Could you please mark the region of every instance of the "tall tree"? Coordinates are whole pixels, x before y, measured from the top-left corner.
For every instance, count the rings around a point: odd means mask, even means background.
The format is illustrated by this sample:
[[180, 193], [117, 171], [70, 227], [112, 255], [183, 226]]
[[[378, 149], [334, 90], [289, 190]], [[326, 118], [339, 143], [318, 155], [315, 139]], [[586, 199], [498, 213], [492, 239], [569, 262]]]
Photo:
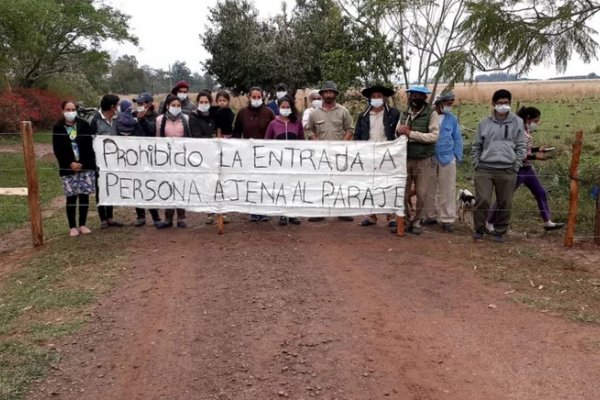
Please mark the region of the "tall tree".
[[128, 16], [100, 1], [88, 0], [15, 0], [0, 2], [0, 57], [3, 61], [0, 65], [9, 80], [21, 86], [30, 87], [42, 79], [60, 73], [78, 71], [89, 67], [89, 63], [98, 63], [101, 44], [110, 39], [120, 42], [130, 42], [137, 44], [137, 38], [130, 34], [128, 28]]
[[138, 62], [135, 56], [129, 55], [123, 55], [114, 62], [111, 69], [109, 82], [111, 91], [125, 94], [138, 93], [146, 89], [146, 82], [144, 72], [138, 65]]
[[178, 82], [176, 81], [183, 80], [188, 81], [188, 84], [192, 79], [192, 75], [191, 70], [187, 67], [186, 62], [180, 61], [176, 61], [171, 67], [171, 73], [173, 82]]

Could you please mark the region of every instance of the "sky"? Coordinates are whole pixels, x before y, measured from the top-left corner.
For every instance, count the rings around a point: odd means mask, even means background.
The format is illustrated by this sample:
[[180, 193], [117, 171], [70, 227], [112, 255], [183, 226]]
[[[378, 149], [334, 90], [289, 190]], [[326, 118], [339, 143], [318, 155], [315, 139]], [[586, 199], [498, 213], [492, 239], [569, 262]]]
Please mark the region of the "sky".
[[[114, 42], [108, 42], [103, 46], [115, 59], [122, 55], [135, 55], [140, 65], [148, 65], [153, 68], [167, 70], [171, 64], [177, 61], [185, 61], [188, 67], [194, 72], [204, 72], [201, 62], [210, 56], [202, 46], [199, 35], [207, 29], [208, 21], [208, 10], [216, 4], [218, 0], [173, 0], [163, 3], [160, 7], [148, 6], [148, 0], [105, 0], [105, 2], [115, 7], [131, 17], [129, 24], [131, 32], [139, 38], [139, 47], [129, 44], [121, 44]], [[600, 74], [600, 61], [596, 60], [589, 64], [584, 64], [579, 58], [574, 58], [569, 64], [565, 73], [558, 75], [553, 65], [543, 65], [534, 67], [528, 75], [529, 78], [546, 79], [558, 76], [581, 75], [586, 75], [592, 72]], [[266, 18], [274, 15], [281, 11], [281, 3], [286, 2], [289, 11], [295, 6], [295, 0], [254, 0], [255, 5], [262, 17]], [[600, 14], [595, 17], [595, 26], [600, 26]]]

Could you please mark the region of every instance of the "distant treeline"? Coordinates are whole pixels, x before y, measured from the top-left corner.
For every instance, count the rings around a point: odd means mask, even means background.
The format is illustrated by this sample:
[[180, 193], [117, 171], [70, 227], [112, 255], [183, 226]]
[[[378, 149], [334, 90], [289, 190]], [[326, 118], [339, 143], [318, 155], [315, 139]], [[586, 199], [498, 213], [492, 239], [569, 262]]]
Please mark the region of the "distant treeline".
[[[527, 81], [538, 80], [534, 78], [520, 77], [516, 74], [508, 73], [494, 73], [490, 74], [475, 75], [475, 82], [495, 82], [518, 81]], [[571, 80], [594, 79], [599, 79], [600, 76], [595, 73], [590, 73], [586, 75], [568, 76], [551, 78], [548, 80]]]

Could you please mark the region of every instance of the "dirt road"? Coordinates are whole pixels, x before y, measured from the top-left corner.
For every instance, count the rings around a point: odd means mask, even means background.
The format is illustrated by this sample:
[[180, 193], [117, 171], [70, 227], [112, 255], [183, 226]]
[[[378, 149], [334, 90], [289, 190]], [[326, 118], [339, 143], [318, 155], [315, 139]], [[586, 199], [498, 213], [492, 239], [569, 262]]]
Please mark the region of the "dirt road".
[[487, 285], [462, 263], [473, 247], [470, 238], [432, 234], [398, 240], [382, 226], [364, 228], [335, 220], [281, 228], [274, 223], [251, 224], [238, 217], [221, 237], [194, 216], [191, 228], [158, 232], [149, 226], [131, 233], [137, 235], [131, 248], [130, 267], [125, 283], [95, 307], [92, 320], [80, 334], [57, 345], [63, 359], [51, 376], [30, 394], [29, 399], [203, 399], [408, 399], [546, 399], [600, 399], [600, 329], [529, 311], [505, 300], [504, 287]]

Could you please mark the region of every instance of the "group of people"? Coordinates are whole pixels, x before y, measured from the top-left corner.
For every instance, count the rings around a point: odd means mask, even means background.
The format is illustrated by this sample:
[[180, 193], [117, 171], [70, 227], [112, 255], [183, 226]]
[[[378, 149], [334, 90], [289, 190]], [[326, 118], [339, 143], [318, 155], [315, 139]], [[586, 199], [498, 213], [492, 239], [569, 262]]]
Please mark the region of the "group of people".
[[[76, 236], [92, 232], [86, 225], [90, 195], [96, 192], [96, 201], [100, 202], [92, 140], [95, 135], [116, 135], [156, 137], [224, 138], [294, 140], [358, 140], [374, 142], [392, 141], [401, 136], [407, 136], [407, 175], [405, 201], [407, 231], [417, 235], [422, 233], [423, 225], [439, 224], [444, 231], [453, 233], [456, 216], [456, 165], [463, 161], [463, 141], [457, 117], [451, 111], [456, 96], [450, 91], [445, 91], [428, 103], [429, 88], [417, 86], [407, 88], [408, 108], [402, 111], [390, 106], [388, 99], [396, 92], [391, 88], [376, 84], [361, 91], [367, 101], [367, 106], [354, 123], [351, 113], [336, 101], [340, 93], [334, 82], [326, 81], [320, 89], [309, 92], [310, 105], [301, 116], [286, 85], [282, 83], [275, 86], [275, 98], [267, 103], [261, 87], [252, 87], [248, 92], [248, 105], [234, 114], [229, 105], [231, 98], [227, 91], [219, 90], [214, 98], [212, 91], [199, 91], [193, 103], [189, 98], [189, 84], [180, 80], [156, 110], [153, 95], [143, 92], [132, 102], [112, 94], [103, 95], [99, 110], [89, 122], [77, 117], [76, 103], [66, 100], [62, 105], [63, 118], [53, 128], [53, 145], [66, 198], [69, 235]], [[546, 194], [531, 163], [535, 159], [545, 159], [546, 148], [533, 146], [532, 134], [540, 120], [541, 113], [533, 107], [523, 108], [517, 115], [510, 111], [511, 93], [500, 89], [492, 97], [493, 112], [479, 124], [472, 149], [475, 180], [474, 240], [481, 240], [485, 234], [493, 234], [496, 241], [503, 241], [509, 225], [514, 191], [521, 184], [525, 184], [536, 197], [546, 229], [559, 229], [562, 224], [552, 222]], [[150, 215], [157, 230], [173, 227], [176, 213], [178, 227], [187, 227], [185, 209], [166, 209], [162, 220], [157, 209], [149, 209]], [[114, 218], [112, 206], [98, 206], [101, 229], [124, 226]], [[136, 208], [135, 227], [146, 225], [146, 209]], [[361, 227], [377, 224], [377, 215], [370, 215], [360, 222]], [[300, 224], [300, 219], [281, 216], [279, 225]], [[269, 221], [268, 215], [249, 215], [252, 222]], [[396, 219], [387, 214], [387, 225], [395, 230]], [[205, 223], [214, 224], [215, 216], [209, 214]], [[341, 216], [341, 221], [353, 221], [353, 217]], [[309, 218], [309, 222], [318, 222], [325, 218]], [[230, 222], [228, 215], [223, 215], [224, 223]], [[495, 191], [496, 204], [492, 204], [492, 196]]]

